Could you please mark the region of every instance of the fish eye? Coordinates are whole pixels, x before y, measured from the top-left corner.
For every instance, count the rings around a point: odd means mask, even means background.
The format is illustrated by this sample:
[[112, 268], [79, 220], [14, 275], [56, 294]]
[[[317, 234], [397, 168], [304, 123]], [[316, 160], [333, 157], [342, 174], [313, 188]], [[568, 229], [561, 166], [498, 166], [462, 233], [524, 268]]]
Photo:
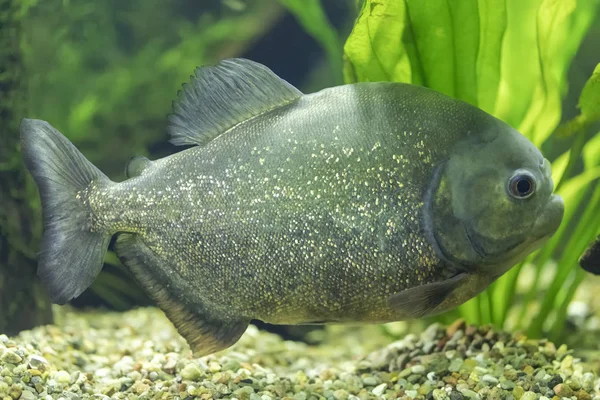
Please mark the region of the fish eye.
[[509, 184], [509, 191], [512, 196], [518, 199], [525, 199], [530, 197], [534, 193], [535, 189], [535, 181], [534, 177], [528, 174], [523, 173], [519, 173], [510, 178]]

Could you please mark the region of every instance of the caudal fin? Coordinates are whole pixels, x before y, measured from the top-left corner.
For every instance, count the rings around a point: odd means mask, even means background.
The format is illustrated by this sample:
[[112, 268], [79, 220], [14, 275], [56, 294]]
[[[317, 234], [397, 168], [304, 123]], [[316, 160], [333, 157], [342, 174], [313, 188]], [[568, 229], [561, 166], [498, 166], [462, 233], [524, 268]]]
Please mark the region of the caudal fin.
[[67, 138], [45, 121], [30, 119], [23, 119], [20, 126], [22, 152], [26, 166], [31, 173], [39, 189], [41, 200], [44, 231], [42, 239], [38, 270], [38, 275], [41, 279], [54, 303], [63, 304], [80, 295], [93, 281], [102, 268], [104, 258], [111, 237], [110, 233], [91, 231], [91, 213], [87, 204], [78, 194], [93, 181], [109, 184], [109, 179], [82, 155]]

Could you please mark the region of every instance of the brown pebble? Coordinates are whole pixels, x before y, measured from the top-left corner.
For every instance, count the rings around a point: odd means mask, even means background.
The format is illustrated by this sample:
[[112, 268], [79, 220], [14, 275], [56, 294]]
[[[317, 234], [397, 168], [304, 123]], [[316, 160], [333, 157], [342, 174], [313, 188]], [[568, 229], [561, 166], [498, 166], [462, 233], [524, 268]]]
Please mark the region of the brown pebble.
[[452, 337], [458, 330], [464, 330], [466, 326], [466, 321], [462, 318], [458, 318], [460, 319], [455, 320], [452, 324], [448, 326], [446, 330], [446, 334], [448, 337]]
[[468, 336], [473, 336], [477, 331], [477, 326], [473, 325], [469, 325], [465, 330], [465, 335]]
[[568, 385], [561, 383], [556, 385], [553, 389], [556, 395], [560, 397], [570, 397], [573, 395], [573, 391]]
[[449, 384], [453, 386], [456, 386], [457, 382], [457, 378], [456, 378], [453, 376], [445, 376], [443, 379], [443, 381], [447, 384]]
[[592, 398], [592, 396], [587, 392], [583, 390], [577, 390], [579, 391], [575, 392], [575, 396], [576, 396], [578, 400], [591, 400]]

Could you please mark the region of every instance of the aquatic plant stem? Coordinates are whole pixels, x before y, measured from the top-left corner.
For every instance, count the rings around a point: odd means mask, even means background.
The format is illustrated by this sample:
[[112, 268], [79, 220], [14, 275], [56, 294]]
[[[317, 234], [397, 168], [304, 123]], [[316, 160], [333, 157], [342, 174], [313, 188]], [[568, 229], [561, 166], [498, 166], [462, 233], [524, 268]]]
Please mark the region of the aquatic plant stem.
[[577, 134], [574, 142], [569, 152], [569, 160], [558, 183], [556, 184], [555, 191], [558, 191], [564, 183], [571, 175], [573, 169], [580, 157], [586, 142], [586, 129], [581, 129]]
[[597, 208], [600, 203], [600, 185], [597, 185], [589, 202], [580, 220], [588, 222], [578, 224], [575, 229], [571, 234], [558, 262], [557, 272], [542, 301], [539, 311], [533, 319], [527, 331], [529, 337], [539, 337], [543, 330], [543, 325], [553, 308], [555, 299], [568, 275], [576, 265], [575, 261], [584, 250], [589, 240], [593, 235], [595, 228], [600, 221], [600, 213], [597, 212]]
[[321, 0], [279, 0], [279, 2], [289, 10], [298, 20], [307, 32], [316, 40], [321, 44], [326, 53], [336, 84], [343, 84], [342, 74], [343, 68], [343, 47], [337, 31], [330, 22], [327, 17], [322, 5]]
[[549, 331], [548, 336], [549, 340], [557, 341], [561, 334], [566, 320], [568, 307], [574, 296], [578, 287], [585, 277], [586, 272], [581, 269], [577, 268], [574, 270], [575, 276], [567, 288], [563, 288], [564, 297], [559, 301], [556, 301], [560, 304], [556, 310], [556, 317]]

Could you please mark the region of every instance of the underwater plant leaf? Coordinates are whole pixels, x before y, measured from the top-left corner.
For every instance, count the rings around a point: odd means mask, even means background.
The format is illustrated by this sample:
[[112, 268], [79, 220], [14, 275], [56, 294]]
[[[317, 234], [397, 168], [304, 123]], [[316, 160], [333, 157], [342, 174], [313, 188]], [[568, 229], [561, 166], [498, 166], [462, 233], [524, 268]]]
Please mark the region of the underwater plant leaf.
[[[534, 18], [535, 24], [531, 24], [531, 20], [520, 20], [521, 15], [514, 17], [525, 25], [521, 27], [527, 38], [527, 26], [536, 28], [532, 40], [524, 40], [521, 34], [513, 38], [516, 42], [529, 42], [528, 51], [536, 56], [535, 60], [522, 53], [523, 59], [517, 60], [510, 71], [511, 80], [519, 81], [511, 96], [504, 99], [509, 102], [513, 102], [519, 97], [527, 97], [525, 93], [533, 93], [530, 103], [525, 109], [526, 113], [520, 120], [510, 121], [522, 132], [528, 136], [536, 146], [540, 146], [553, 132], [561, 117], [561, 101], [566, 89], [566, 74], [571, 61], [574, 56], [598, 9], [598, 2], [586, 0], [582, 1], [568, 0], [558, 2], [553, 0], [529, 0], [525, 2], [514, 0], [514, 8], [520, 15], [523, 4], [535, 5], [536, 11]], [[535, 84], [529, 84], [517, 76], [521, 75], [525, 64], [531, 63], [537, 67], [524, 77]], [[509, 105], [506, 107], [515, 110], [519, 108]], [[512, 45], [506, 52], [512, 50]], [[515, 48], [519, 45], [514, 43]]]
[[[532, 337], [540, 337], [544, 328], [544, 324], [552, 312], [555, 308], [555, 300], [563, 287], [565, 282], [572, 270], [578, 268], [577, 262], [579, 255], [583, 253], [588, 243], [594, 238], [597, 227], [600, 223], [600, 213], [597, 212], [597, 208], [600, 204], [600, 186], [597, 185], [590, 200], [580, 219], [587, 222], [577, 224], [572, 232], [565, 238], [566, 244], [559, 257], [555, 275], [548, 289], [542, 298], [540, 308], [531, 322], [527, 330], [527, 334]], [[596, 180], [600, 175], [600, 166], [580, 175], [587, 175], [583, 181], [591, 178]], [[576, 191], [576, 196], [582, 197], [582, 191]], [[554, 328], [554, 334], [557, 334], [557, 328]], [[567, 202], [565, 198], [565, 206]], [[559, 304], [557, 308], [561, 308]]]
[[502, 43], [507, 25], [507, 13], [506, 9], [507, 5], [505, 0], [478, 0], [480, 25], [479, 51], [476, 62], [476, 70], [478, 91], [477, 106], [489, 113], [493, 113], [499, 89], [500, 79], [501, 79], [500, 68], [502, 56]]
[[279, 0], [279, 2], [289, 10], [298, 20], [306, 31], [325, 49], [330, 66], [334, 72], [334, 76], [337, 82], [342, 83], [342, 43], [336, 30], [330, 22], [327, 17], [320, 0]]
[[567, 69], [597, 10], [597, 4], [592, 0], [575, 0], [556, 1], [552, 0], [467, 0], [459, 2], [403, 0], [365, 0], [353, 30], [346, 41], [344, 75], [346, 82], [388, 80], [422, 85], [471, 103], [492, 114], [518, 129], [539, 146], [548, 138], [560, 120], [561, 112], [561, 99], [565, 91]]
[[346, 83], [359, 82], [394, 81], [421, 84], [422, 80], [422, 72], [408, 19], [406, 2], [402, 1], [376, 1], [366, 0], [363, 5], [353, 29], [344, 46], [345, 59], [344, 76]]
[[599, 132], [591, 138], [586, 144], [583, 149], [582, 153], [584, 164], [586, 168], [590, 168], [596, 165], [600, 165], [600, 132]]
[[447, 95], [460, 98], [473, 104], [477, 103], [476, 61], [479, 44], [479, 21], [477, 11], [478, 5], [476, 0], [449, 3], [445, 1], [437, 0], [424, 4], [418, 1], [394, 1], [366, 0], [363, 6], [353, 30], [348, 39], [344, 48], [346, 58], [345, 77], [347, 82], [360, 81], [388, 81], [405, 82], [423, 85], [434, 89]]
[[592, 122], [600, 119], [600, 64], [598, 64], [595, 69], [592, 75], [588, 80], [585, 85], [580, 96], [578, 105], [581, 111], [581, 115], [587, 123]]
[[552, 178], [555, 183], [559, 182], [565, 171], [567, 167], [569, 160], [569, 156], [570, 152], [566, 151], [555, 159], [552, 163]]
[[585, 131], [590, 124], [600, 119], [600, 64], [598, 64], [593, 72], [591, 77], [587, 80], [581, 92], [577, 106], [580, 110], [580, 114], [558, 127], [555, 134], [560, 137], [569, 137], [579, 132]]
[[[113, 0], [104, 2], [70, 2], [69, 7], [63, 7], [60, 2], [39, 2], [24, 24], [22, 41], [24, 62], [28, 69], [26, 91], [27, 106], [31, 114], [52, 122], [72, 140], [93, 163], [113, 178], [121, 178], [122, 167], [133, 153], [147, 153], [147, 145], [161, 139], [164, 135], [163, 124], [171, 106], [171, 100], [197, 66], [215, 63], [221, 59], [238, 55], [279, 20], [284, 11], [283, 7], [274, 7], [271, 0], [258, 0], [251, 2], [243, 13], [235, 12], [220, 16], [210, 12], [199, 14], [193, 18], [181, 18], [176, 8], [160, 0], [132, 0], [124, 13], [113, 13], [120, 1]], [[57, 101], [44, 100], [49, 92]], [[86, 26], [86, 32], [83, 36], [77, 26]]]

